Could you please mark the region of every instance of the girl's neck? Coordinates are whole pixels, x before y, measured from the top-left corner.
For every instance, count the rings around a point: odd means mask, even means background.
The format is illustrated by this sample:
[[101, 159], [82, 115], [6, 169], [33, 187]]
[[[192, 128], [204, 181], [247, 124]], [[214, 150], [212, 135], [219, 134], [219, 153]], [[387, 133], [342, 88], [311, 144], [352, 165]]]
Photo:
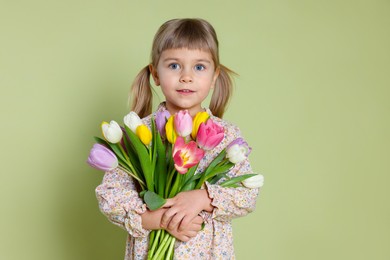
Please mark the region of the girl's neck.
[[173, 106], [170, 104], [165, 103], [165, 106], [167, 110], [168, 110], [171, 115], [173, 115], [181, 110], [188, 110], [189, 114], [193, 117], [199, 112], [202, 112], [207, 110], [203, 108], [202, 107], [201, 105], [198, 107], [188, 109], [184, 109], [177, 107]]

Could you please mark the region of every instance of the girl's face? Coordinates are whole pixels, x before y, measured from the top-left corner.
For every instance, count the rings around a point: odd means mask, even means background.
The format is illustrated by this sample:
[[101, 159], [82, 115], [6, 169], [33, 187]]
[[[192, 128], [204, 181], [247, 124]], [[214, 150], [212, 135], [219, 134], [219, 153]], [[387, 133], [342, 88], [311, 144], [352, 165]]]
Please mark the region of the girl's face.
[[160, 59], [156, 67], [150, 65], [150, 69], [156, 85], [161, 87], [163, 93], [166, 99], [166, 105], [168, 110], [172, 115], [180, 110], [188, 110], [193, 117], [198, 112], [202, 111], [202, 107], [201, 103], [205, 100], [209, 93], [210, 89], [212, 89], [219, 74], [219, 71], [215, 69], [215, 65], [209, 52], [198, 50], [192, 50], [185, 48], [181, 49], [169, 49], [162, 52]]

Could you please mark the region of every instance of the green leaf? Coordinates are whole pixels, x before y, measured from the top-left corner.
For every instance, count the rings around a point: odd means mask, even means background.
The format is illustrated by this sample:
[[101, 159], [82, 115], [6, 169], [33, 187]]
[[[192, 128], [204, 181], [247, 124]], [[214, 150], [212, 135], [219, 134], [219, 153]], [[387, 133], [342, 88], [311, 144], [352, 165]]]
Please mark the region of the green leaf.
[[154, 192], [148, 190], [144, 195], [144, 200], [150, 210], [155, 210], [161, 208], [166, 202], [166, 200]]
[[221, 152], [209, 165], [204, 172], [201, 173], [201, 178], [198, 182], [195, 187], [195, 189], [199, 189], [203, 184], [208, 177], [209, 179], [209, 173], [214, 170], [214, 169], [218, 164], [222, 162], [225, 157], [226, 153], [226, 151], [225, 149], [221, 151]]
[[144, 198], [144, 196], [147, 191], [148, 190], [144, 190], [140, 192], [139, 195], [141, 198]]
[[182, 183], [183, 177], [184, 179], [183, 174], [181, 174], [177, 172], [175, 178], [174, 184], [171, 187], [171, 189], [169, 193], [168, 198], [171, 198], [175, 196], [180, 192], [179, 187], [183, 185]]
[[159, 195], [163, 195], [166, 184], [167, 178], [167, 172], [166, 155], [166, 151], [165, 146], [162, 141], [161, 137], [158, 133], [156, 136], [156, 143], [157, 159], [155, 171], [155, 179], [157, 186], [157, 192]]
[[195, 182], [189, 182], [188, 180], [188, 182], [184, 184], [184, 186], [180, 189], [181, 193], [183, 191], [189, 191], [194, 189], [195, 187]]
[[189, 169], [185, 175], [184, 179], [184, 183], [185, 183], [190, 180], [194, 177], [196, 171], [199, 164], [199, 163]]
[[225, 172], [221, 173], [220, 173], [216, 175], [212, 178], [207, 181], [211, 184], [215, 184], [220, 180], [223, 178], [227, 178], [227, 173]]
[[153, 181], [155, 186], [154, 188], [157, 193], [158, 193], [158, 188], [157, 186], [158, 182], [158, 178], [156, 175], [156, 165], [158, 157], [157, 152], [157, 136], [159, 136], [159, 134], [156, 127], [154, 117], [152, 117], [151, 120], [151, 130], [152, 134], [151, 151], [151, 161], [152, 169], [151, 169]]
[[244, 174], [246, 175], [242, 175], [234, 177], [221, 183], [220, 186], [225, 187], [237, 187], [237, 183], [242, 181], [253, 176], [258, 175], [256, 174]]
[[126, 126], [125, 127], [125, 128], [130, 140], [133, 145], [138, 156], [146, 184], [148, 190], [154, 190], [154, 183], [152, 169], [152, 163], [150, 160], [148, 149], [145, 146], [135, 134]]
[[130, 141], [128, 136], [126, 132], [125, 133], [123, 139], [125, 144], [126, 150], [129, 158], [131, 162], [134, 167], [140, 169], [139, 161], [138, 159], [138, 155], [137, 155], [134, 147]]
[[228, 172], [234, 165], [234, 164], [229, 162], [229, 163], [223, 165], [218, 167], [216, 167], [210, 172], [208, 174], [205, 179], [206, 180], [207, 180], [213, 177], [218, 174]]
[[218, 164], [224, 159], [226, 154], [226, 150], [224, 150], [226, 149], [222, 150], [220, 154], [210, 163], [206, 170], [204, 174], [205, 174], [206, 177], [210, 171], [211, 172], [216, 166]]
[[108, 145], [107, 141], [99, 137], [97, 137], [95, 136], [94, 138], [97, 143], [102, 144], [108, 146]]

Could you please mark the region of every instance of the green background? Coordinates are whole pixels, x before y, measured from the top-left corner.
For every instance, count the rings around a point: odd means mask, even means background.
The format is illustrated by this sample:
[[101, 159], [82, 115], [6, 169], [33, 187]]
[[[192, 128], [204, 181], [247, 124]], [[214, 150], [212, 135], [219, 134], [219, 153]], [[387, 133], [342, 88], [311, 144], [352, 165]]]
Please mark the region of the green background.
[[390, 117], [390, 2], [386, 0], [336, 1], [202, 1], [139, 1], [121, 0], [17, 1], [1, 1], [0, 16], [0, 106], [1, 110], [0, 259], [123, 259], [126, 232], [108, 222], [98, 209], [94, 189], [101, 181], [102, 173], [88, 167], [85, 161], [93, 142], [92, 135], [99, 135], [99, 122], [113, 119], [120, 122], [128, 111], [127, 95], [131, 82], [138, 71], [148, 63], [152, 39], [158, 27], [166, 20], [179, 17], [201, 17], [211, 21], [219, 35], [221, 62], [241, 75], [236, 78], [236, 90], [225, 119], [239, 125], [245, 137], [254, 149], [250, 157], [254, 169], [264, 174], [266, 182], [258, 201], [256, 212], [233, 222], [237, 259], [293, 260], [332, 259], [390, 259], [389, 147]]

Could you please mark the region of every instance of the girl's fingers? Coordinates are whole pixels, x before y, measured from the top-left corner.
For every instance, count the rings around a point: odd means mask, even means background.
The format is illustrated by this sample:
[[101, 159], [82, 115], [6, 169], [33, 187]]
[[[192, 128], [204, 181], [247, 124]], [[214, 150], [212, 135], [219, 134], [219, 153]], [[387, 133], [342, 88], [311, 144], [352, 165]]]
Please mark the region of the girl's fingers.
[[188, 228], [188, 226], [192, 223], [192, 219], [190, 217], [186, 216], [182, 219], [182, 220], [179, 227], [179, 231], [182, 231]]
[[188, 242], [191, 238], [192, 237], [184, 236], [181, 236], [177, 237], [178, 239], [184, 242]]
[[162, 228], [166, 228], [170, 222], [172, 218], [176, 213], [177, 212], [173, 209], [171, 208], [167, 210], [163, 215], [161, 219], [161, 221], [160, 225]]
[[196, 218], [191, 219], [187, 217], [184, 217], [180, 224], [179, 228], [179, 232], [180, 231], [186, 230], [189, 226], [200, 226], [200, 228], [203, 222], [204, 222], [202, 217], [198, 216], [194, 217]]
[[166, 203], [162, 206], [166, 208], [173, 206], [174, 204], [174, 199], [172, 198], [168, 199], [166, 199]]
[[191, 238], [195, 237], [196, 236], [198, 232], [194, 231], [189, 231], [186, 233], [186, 237], [187, 236]]
[[202, 217], [200, 216], [195, 216], [197, 217], [193, 218], [192, 223], [197, 224], [202, 224], [204, 221]]
[[184, 216], [182, 212], [179, 212], [175, 214], [171, 219], [168, 225], [168, 229], [172, 230], [176, 230], [181, 222], [185, 215]]

